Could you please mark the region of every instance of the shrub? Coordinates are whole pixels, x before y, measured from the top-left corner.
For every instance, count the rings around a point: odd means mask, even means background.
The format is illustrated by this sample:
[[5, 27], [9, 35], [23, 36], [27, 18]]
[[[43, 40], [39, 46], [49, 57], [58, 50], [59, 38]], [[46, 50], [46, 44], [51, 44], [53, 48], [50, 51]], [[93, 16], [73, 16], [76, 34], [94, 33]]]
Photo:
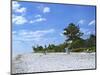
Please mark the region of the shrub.
[[72, 49], [71, 52], [82, 52], [86, 50], [86, 48], [74, 48], [76, 49]]

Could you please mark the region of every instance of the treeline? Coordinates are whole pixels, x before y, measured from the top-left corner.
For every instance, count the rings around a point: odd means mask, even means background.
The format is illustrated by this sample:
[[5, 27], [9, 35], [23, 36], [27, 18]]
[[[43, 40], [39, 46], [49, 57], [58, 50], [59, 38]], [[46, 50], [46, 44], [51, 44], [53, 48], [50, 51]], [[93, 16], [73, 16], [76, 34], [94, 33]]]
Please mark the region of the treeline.
[[80, 52], [84, 51], [89, 52], [95, 52], [96, 48], [96, 36], [92, 34], [88, 37], [90, 38], [84, 39], [80, 38], [82, 39], [78, 39], [74, 41], [71, 43], [70, 44], [69, 49], [70, 47], [71, 51], [76, 52]]
[[85, 39], [81, 37], [85, 34], [81, 32], [79, 26], [77, 26], [73, 23], [71, 23], [67, 26], [69, 27], [64, 28], [64, 33], [62, 34], [66, 36], [66, 39], [64, 43], [58, 45], [52, 44], [47, 45], [49, 46], [45, 45], [44, 47], [42, 46], [38, 46], [38, 44], [36, 48], [35, 46], [32, 47], [34, 52], [45, 52], [43, 53], [50, 52], [65, 52], [65, 48], [69, 48], [67, 49], [71, 52], [82, 52], [83, 51], [92, 52], [96, 51], [96, 35], [92, 34], [89, 35], [89, 38]]
[[47, 47], [45, 44], [45, 47], [41, 46], [36, 45], [38, 46], [37, 47], [33, 46], [33, 50], [36, 52], [41, 52], [39, 53], [44, 52], [44, 53], [47, 52], [65, 52], [65, 48], [67, 47], [67, 44], [64, 43], [62, 44], [57, 45], [53, 44], [49, 44]]

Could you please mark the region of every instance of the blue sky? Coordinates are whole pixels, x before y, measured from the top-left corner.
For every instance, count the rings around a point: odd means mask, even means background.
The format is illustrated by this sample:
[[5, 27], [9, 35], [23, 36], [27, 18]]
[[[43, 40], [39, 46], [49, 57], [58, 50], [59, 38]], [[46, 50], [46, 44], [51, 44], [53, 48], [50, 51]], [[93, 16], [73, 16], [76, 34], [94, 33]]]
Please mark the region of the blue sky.
[[26, 2], [19, 2], [13, 1], [12, 4], [12, 42], [13, 52], [14, 54], [32, 52], [32, 46], [40, 45], [44, 46], [46, 43], [46, 45], [51, 44], [59, 44], [64, 42], [65, 41], [65, 37], [66, 36], [62, 35], [63, 31], [64, 28], [68, 26], [69, 23], [76, 23], [74, 24], [79, 25], [81, 32], [85, 33], [84, 34], [82, 37], [86, 39], [87, 38], [88, 38], [90, 34], [95, 34], [95, 12], [95, 6], [83, 6], [77, 5], [59, 4], [54, 4], [44, 3]]

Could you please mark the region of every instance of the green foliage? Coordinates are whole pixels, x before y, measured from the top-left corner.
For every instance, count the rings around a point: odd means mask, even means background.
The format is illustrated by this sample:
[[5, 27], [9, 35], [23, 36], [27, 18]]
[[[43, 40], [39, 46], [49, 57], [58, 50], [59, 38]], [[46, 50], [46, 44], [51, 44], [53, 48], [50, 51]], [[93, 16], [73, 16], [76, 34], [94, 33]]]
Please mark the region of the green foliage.
[[75, 40], [71, 43], [69, 48], [71, 49], [76, 48], [83, 48], [84, 46], [84, 40], [82, 39], [77, 39]]
[[80, 33], [80, 29], [78, 25], [77, 27], [74, 23], [70, 23], [67, 28], [64, 29], [64, 33], [63, 33], [66, 37], [67, 39], [66, 43], [68, 43], [68, 41], [73, 41], [70, 43], [69, 44], [68, 48], [71, 49], [78, 48], [82, 47], [84, 43], [83, 39], [79, 38], [84, 34], [81, 32]]
[[63, 34], [68, 38], [67, 41], [72, 40], [72, 41], [77, 39], [80, 38], [81, 35], [82, 37], [83, 33], [81, 33], [79, 27], [74, 24], [75, 23], [70, 23], [67, 28], [64, 29], [64, 33]]
[[67, 46], [64, 42], [64, 44], [55, 45], [53, 44], [49, 44], [47, 47], [46, 44], [44, 48], [41, 46], [34, 47], [33, 45], [33, 51], [36, 52], [44, 53], [47, 52], [64, 52], [65, 51], [65, 47], [67, 47]]
[[34, 47], [33, 45], [33, 48], [34, 52], [44, 52], [44, 50], [42, 46], [40, 46]]
[[61, 44], [55, 47], [55, 52], [64, 52], [65, 50], [65, 46], [66, 48], [65, 44]]
[[[83, 51], [88, 49], [89, 51], [95, 51], [95, 48], [94, 47], [96, 46], [96, 36], [92, 34], [90, 35], [90, 37], [87, 39], [85, 40], [84, 39], [80, 38], [83, 34], [82, 32], [80, 32], [80, 29], [79, 26], [76, 26], [74, 23], [70, 23], [67, 28], [64, 29], [64, 34], [67, 37], [67, 40], [66, 43], [68, 43], [68, 41], [73, 41], [70, 43], [69, 44], [68, 47], [69, 49], [71, 49], [72, 51], [75, 51], [75, 52], [80, 52], [80, 51]], [[89, 49], [88, 48], [89, 48]]]
[[96, 36], [92, 34], [91, 34], [89, 38], [88, 40], [87, 38], [88, 47], [91, 47], [96, 45]]
[[87, 48], [76, 48], [71, 50], [73, 51], [71, 52], [82, 52], [87, 50]]
[[88, 48], [76, 48], [72, 49], [72, 52], [95, 52], [96, 50], [96, 48], [95, 47], [92, 47]]
[[95, 46], [93, 47], [88, 48], [89, 52], [96, 52], [96, 47]]
[[[39, 52], [47, 54], [45, 53], [47, 52], [65, 52], [65, 48], [69, 48], [69, 50], [71, 50], [73, 52], [83, 52], [81, 51], [95, 52], [96, 50], [96, 36], [92, 34], [90, 36], [88, 39], [84, 39], [80, 37], [84, 34], [80, 31], [80, 30], [79, 26], [77, 26], [73, 23], [71, 23], [68, 25], [69, 26], [64, 29], [64, 33], [63, 33], [66, 37], [66, 39], [64, 43], [58, 45], [52, 44], [47, 45], [49, 46], [45, 45], [44, 47], [42, 46], [38, 46], [37, 44], [37, 47], [34, 47], [33, 45], [33, 51], [35, 52]], [[71, 41], [73, 42], [70, 42]]]

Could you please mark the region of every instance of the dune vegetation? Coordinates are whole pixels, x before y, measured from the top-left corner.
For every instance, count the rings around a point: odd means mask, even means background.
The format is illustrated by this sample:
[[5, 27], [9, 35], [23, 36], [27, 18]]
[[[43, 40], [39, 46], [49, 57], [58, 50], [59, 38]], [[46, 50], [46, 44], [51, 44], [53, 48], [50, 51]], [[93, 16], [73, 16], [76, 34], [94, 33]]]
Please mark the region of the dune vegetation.
[[34, 46], [32, 47], [34, 52], [42, 53], [41, 52], [43, 53], [44, 51], [44, 53], [49, 52], [66, 52], [66, 50], [64, 49], [68, 48], [69, 52], [95, 52], [96, 50], [96, 35], [92, 34], [89, 35], [89, 38], [85, 39], [82, 37], [85, 33], [82, 33], [80, 30], [80, 29], [79, 25], [75, 25], [74, 23], [70, 23], [68, 26], [63, 29], [63, 31], [64, 29], [63, 34], [66, 38], [65, 42], [61, 44], [57, 45], [53, 44], [49, 44], [48, 47], [46, 44], [43, 48], [43, 46], [38, 46], [40, 45]]

